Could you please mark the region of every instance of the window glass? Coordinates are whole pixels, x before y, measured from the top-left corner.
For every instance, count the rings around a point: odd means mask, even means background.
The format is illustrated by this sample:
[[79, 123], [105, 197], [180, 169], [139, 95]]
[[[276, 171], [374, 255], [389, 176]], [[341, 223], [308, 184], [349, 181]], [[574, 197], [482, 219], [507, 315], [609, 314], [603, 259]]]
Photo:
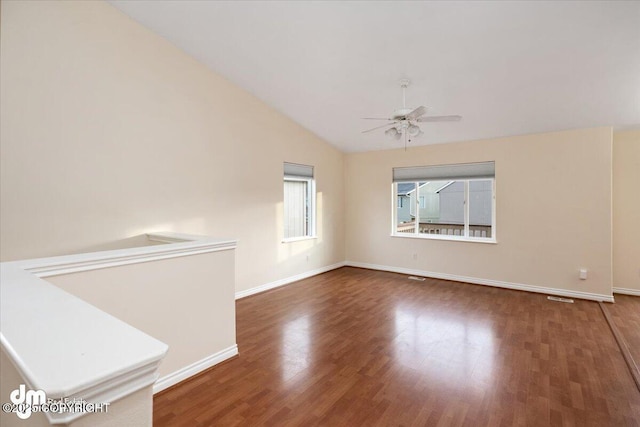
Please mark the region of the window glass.
[[475, 180], [469, 182], [469, 233], [470, 237], [479, 237], [488, 238], [492, 237], [492, 228], [493, 182], [490, 180]]
[[492, 239], [495, 237], [494, 210], [493, 179], [469, 179], [467, 180], [443, 180], [408, 182], [401, 182], [395, 183], [397, 202], [394, 221], [394, 234], [406, 236], [420, 236], [427, 237], [431, 235], [450, 236], [454, 239], [462, 237], [469, 239]]
[[431, 183], [427, 182], [418, 182], [419, 206], [420, 208], [419, 213], [419, 232], [423, 233], [427, 232], [428, 224], [437, 216], [438, 202], [434, 198], [433, 193], [430, 189]]
[[465, 181], [446, 181], [448, 182], [438, 181], [443, 184], [438, 188], [437, 192], [440, 203], [438, 226], [441, 234], [450, 235], [464, 235], [465, 212], [464, 214], [465, 205], [464, 203], [465, 197]]
[[415, 195], [416, 183], [398, 183], [396, 187], [396, 194], [399, 201], [396, 208], [396, 218], [395, 231], [398, 233], [415, 233]]

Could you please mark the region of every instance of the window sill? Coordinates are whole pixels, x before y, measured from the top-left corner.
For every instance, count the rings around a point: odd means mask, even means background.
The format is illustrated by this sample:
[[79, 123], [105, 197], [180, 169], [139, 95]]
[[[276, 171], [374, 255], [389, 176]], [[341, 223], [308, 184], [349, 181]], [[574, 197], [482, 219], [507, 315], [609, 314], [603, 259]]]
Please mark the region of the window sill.
[[282, 239], [282, 243], [288, 243], [307, 240], [312, 240], [317, 239], [317, 236], [313, 235], [315, 236], [306, 236], [302, 237], [288, 238]]
[[390, 237], [407, 238], [419, 239], [432, 240], [451, 241], [466, 242], [476, 243], [491, 244], [498, 244], [497, 240], [494, 238], [475, 238], [459, 237], [448, 235], [441, 235], [427, 234], [419, 235], [411, 234], [407, 235], [399, 234], [391, 234]]

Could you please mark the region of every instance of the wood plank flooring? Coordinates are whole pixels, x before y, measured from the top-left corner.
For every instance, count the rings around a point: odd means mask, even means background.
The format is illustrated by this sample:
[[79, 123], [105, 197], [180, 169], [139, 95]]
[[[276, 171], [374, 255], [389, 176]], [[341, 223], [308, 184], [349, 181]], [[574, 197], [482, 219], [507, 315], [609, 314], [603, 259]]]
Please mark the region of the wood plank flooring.
[[626, 346], [633, 360], [630, 369], [635, 369], [636, 373], [636, 377], [640, 378], [640, 297], [616, 294], [615, 297], [615, 304], [604, 304], [607, 310], [616, 327], [621, 335], [624, 342], [621, 344]]
[[621, 426], [640, 426], [640, 395], [597, 303], [578, 300], [571, 304], [548, 301], [544, 295], [431, 279], [417, 283], [402, 275], [346, 267], [281, 288], [237, 301], [237, 337], [240, 355], [154, 397], [154, 426]]

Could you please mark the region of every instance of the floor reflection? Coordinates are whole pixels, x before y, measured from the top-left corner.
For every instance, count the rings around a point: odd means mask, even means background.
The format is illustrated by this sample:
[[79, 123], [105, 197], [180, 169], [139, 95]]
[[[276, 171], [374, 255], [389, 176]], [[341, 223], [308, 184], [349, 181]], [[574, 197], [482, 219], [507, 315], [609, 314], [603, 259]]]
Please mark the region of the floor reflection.
[[463, 316], [452, 316], [450, 312], [424, 312], [419, 309], [405, 306], [398, 306], [394, 309], [396, 337], [393, 343], [394, 359], [396, 363], [409, 369], [415, 369], [428, 376], [431, 380], [451, 384], [452, 378], [462, 381], [472, 382], [476, 385], [487, 385], [487, 379], [491, 378], [493, 373], [496, 353], [494, 332], [491, 325], [479, 323], [476, 314], [473, 321]]
[[553, 303], [540, 294], [433, 280], [417, 283], [401, 275], [346, 267], [273, 291], [237, 300], [239, 356], [155, 397], [153, 425], [177, 427], [238, 425], [243, 426], [546, 426], [635, 426], [640, 418], [640, 396], [598, 303], [576, 300], [574, 304]]
[[285, 383], [294, 379], [298, 380], [307, 376], [301, 374], [307, 371], [312, 361], [312, 352], [311, 343], [312, 341], [309, 315], [304, 315], [286, 323], [283, 329], [281, 355], [282, 353], [282, 379]]

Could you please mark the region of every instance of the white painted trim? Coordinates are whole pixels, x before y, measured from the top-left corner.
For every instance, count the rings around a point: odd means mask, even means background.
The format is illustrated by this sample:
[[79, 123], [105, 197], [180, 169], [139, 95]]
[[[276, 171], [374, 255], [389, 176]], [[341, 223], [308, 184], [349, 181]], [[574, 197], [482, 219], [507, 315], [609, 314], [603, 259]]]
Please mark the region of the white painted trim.
[[475, 238], [468, 238], [463, 236], [459, 236], [444, 234], [434, 234], [422, 233], [418, 235], [407, 233], [402, 233], [398, 232], [396, 233], [392, 233], [389, 237], [398, 238], [408, 238], [413, 239], [434, 240], [451, 241], [466, 242], [475, 243], [494, 244], [498, 244], [497, 240], [493, 238], [483, 238], [479, 237]]
[[[114, 402], [148, 386], [153, 385], [158, 376], [157, 371], [160, 360], [134, 371], [127, 372], [114, 379], [90, 389], [85, 390], [75, 396], [65, 396], [71, 400], [74, 398], [82, 399], [91, 402]], [[59, 413], [54, 412], [47, 414], [51, 424], [67, 424], [87, 414], [83, 413]]]
[[[415, 220], [417, 224], [413, 233], [401, 233], [397, 232], [398, 221], [397, 220], [397, 184], [402, 183], [415, 183], [417, 190], [428, 183], [428, 181], [419, 186], [419, 181], [392, 181], [391, 228], [390, 237], [413, 238], [432, 240], [442, 240], [481, 243], [497, 244], [496, 197], [496, 181], [495, 176], [491, 178], [461, 179], [456, 181], [464, 182], [464, 236], [421, 233], [419, 232], [420, 218], [420, 210], [423, 208], [416, 208]], [[486, 238], [473, 237], [469, 236], [469, 183], [472, 181], [486, 181], [489, 180], [492, 182], [492, 226], [491, 224], [492, 237]], [[451, 182], [438, 190], [438, 192], [445, 188], [455, 181]], [[416, 202], [419, 203], [419, 191], [416, 195]], [[415, 190], [415, 189], [406, 193], [407, 195]]]
[[283, 243], [288, 243], [302, 241], [309, 240], [313, 240], [319, 238], [315, 235], [311, 235], [313, 236], [307, 236], [288, 238], [282, 238], [284, 239], [280, 242]]
[[235, 297], [236, 300], [279, 287], [304, 279], [320, 274], [345, 266], [345, 262], [339, 262], [331, 265], [296, 275], [281, 279], [265, 284], [242, 291], [236, 292]]
[[[235, 249], [237, 241], [233, 240], [217, 240], [209, 237], [164, 232], [146, 234], [149, 240], [168, 244], [0, 263], [0, 345], [30, 389], [43, 389], [49, 399], [80, 398], [97, 403], [115, 401], [156, 382], [158, 376], [157, 369], [168, 349], [167, 345], [51, 284], [43, 278], [57, 275], [218, 251]], [[68, 423], [87, 414], [80, 413], [44, 414], [51, 424]], [[43, 348], [42, 334], [47, 337]]]
[[640, 290], [636, 289], [626, 288], [617, 287], [613, 287], [613, 293], [623, 294], [628, 295], [636, 296], [640, 296]]
[[191, 377], [234, 356], [238, 355], [238, 348], [236, 343], [234, 345], [224, 349], [216, 353], [206, 357], [163, 377], [156, 381], [153, 387], [153, 393], [155, 394]]
[[448, 280], [511, 289], [537, 293], [546, 294], [590, 300], [609, 302], [614, 302], [614, 295], [607, 295], [568, 290], [515, 283], [479, 278], [432, 272], [420, 270], [358, 262], [348, 261], [344, 265], [350, 266], [390, 272]]
[[[0, 344], [28, 388], [44, 390], [49, 399], [80, 398], [94, 403], [112, 402], [153, 384], [157, 378], [157, 369], [168, 349], [167, 345], [121, 321], [25, 270], [18, 268], [15, 263], [1, 263], [0, 268]], [[51, 424], [66, 424], [87, 414], [84, 413], [59, 413], [46, 412], [45, 416]]]
[[168, 243], [166, 244], [106, 251], [18, 261], [10, 263], [41, 278], [84, 271], [159, 260], [225, 250], [236, 249], [237, 240], [217, 240], [204, 236], [191, 236], [192, 240], [188, 240], [189, 234], [168, 233], [151, 233], [146, 235], [149, 241]]

